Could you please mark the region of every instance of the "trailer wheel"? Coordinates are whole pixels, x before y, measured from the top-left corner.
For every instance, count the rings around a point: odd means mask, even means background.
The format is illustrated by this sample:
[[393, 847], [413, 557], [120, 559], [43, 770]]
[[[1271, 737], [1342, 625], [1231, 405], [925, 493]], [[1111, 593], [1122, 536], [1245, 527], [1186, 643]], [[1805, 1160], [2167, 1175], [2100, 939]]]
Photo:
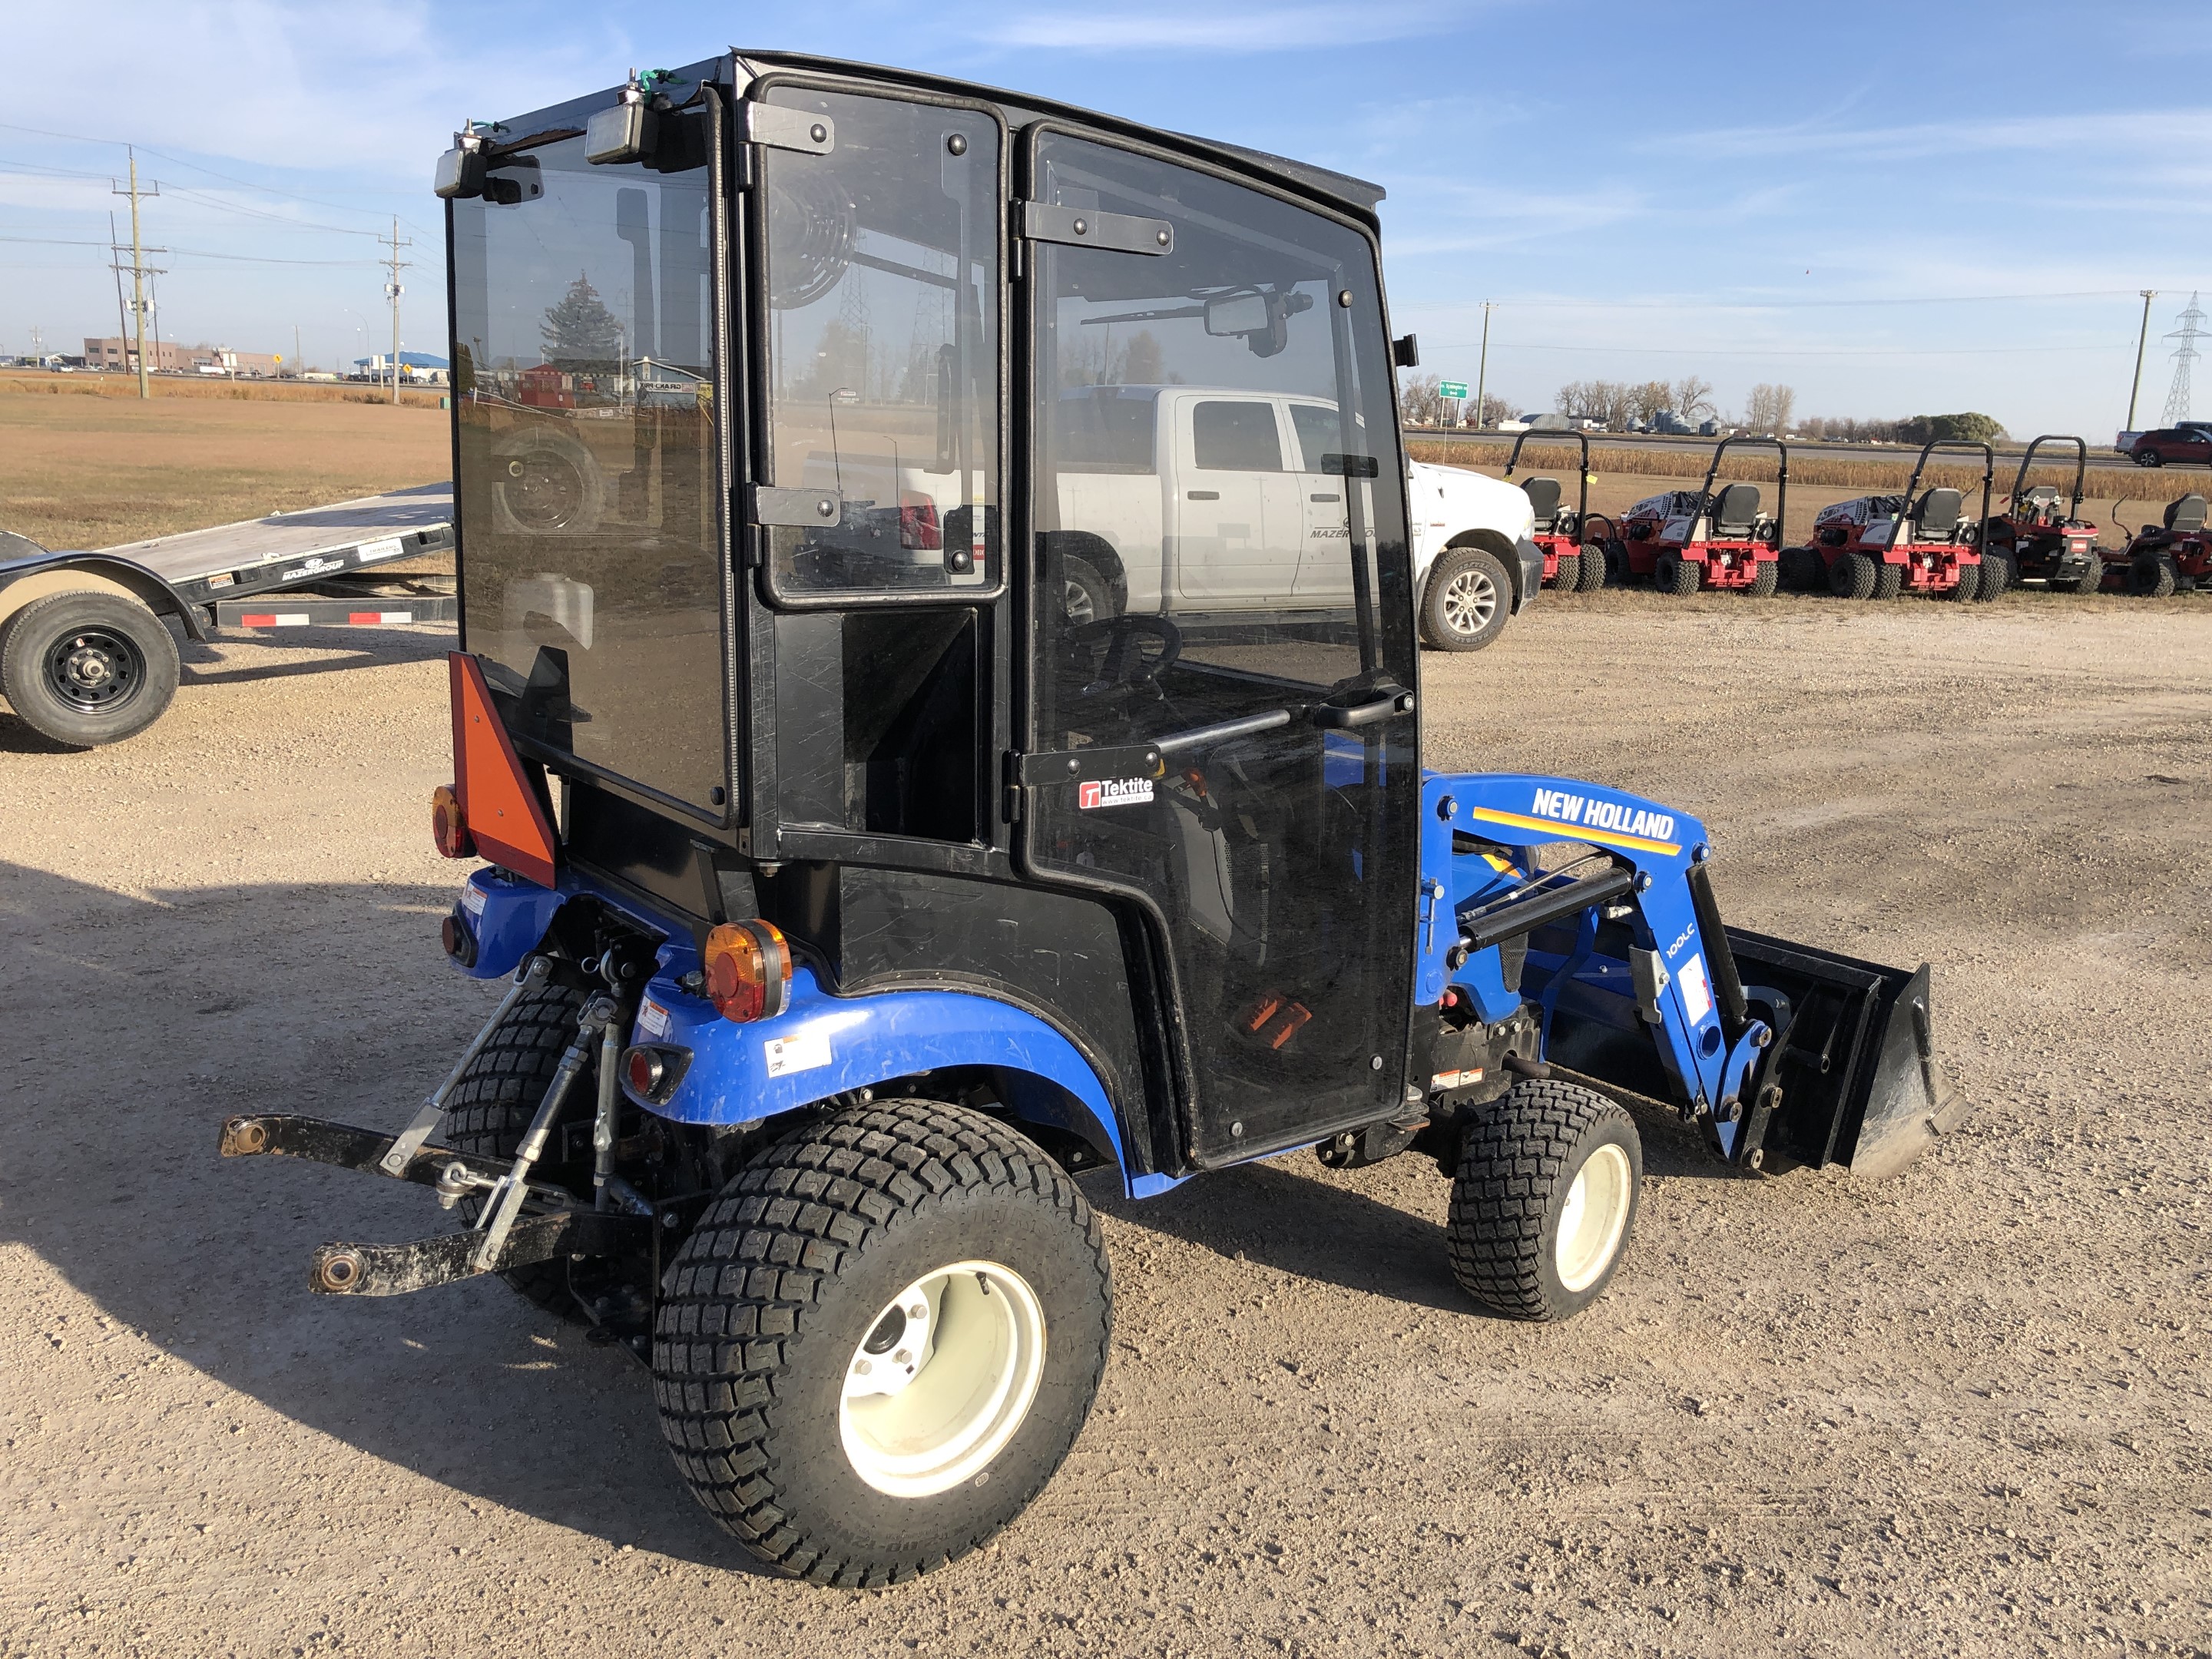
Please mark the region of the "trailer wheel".
[[1961, 564], [1958, 568], [1956, 583], [1938, 596], [1943, 599], [1961, 603], [1972, 601], [1978, 588], [1981, 566]]
[[1427, 644], [1448, 651], [1473, 651], [1486, 646], [1502, 631], [1510, 615], [1513, 588], [1505, 567], [1496, 556], [1480, 547], [1464, 546], [1445, 550], [1434, 564], [1425, 586], [1419, 617], [1421, 635]]
[[2161, 553], [2142, 553], [2136, 556], [2129, 567], [2127, 592], [2136, 597], [2162, 599], [2172, 596], [2179, 583], [2178, 568], [2170, 557]]
[[[437, 1138], [456, 1151], [505, 1160], [513, 1158], [555, 1074], [560, 1058], [575, 1033], [584, 992], [550, 985], [521, 997], [464, 1073], [450, 1098], [447, 1133]], [[501, 1274], [508, 1285], [541, 1309], [582, 1323], [583, 1315], [571, 1293], [566, 1261], [532, 1264]], [[588, 1109], [595, 1094], [587, 1076], [571, 1092], [572, 1109]], [[464, 1200], [463, 1211], [472, 1224], [483, 1200]]]
[[1579, 1311], [1603, 1290], [1625, 1251], [1637, 1208], [1643, 1170], [1640, 1140], [1632, 1121], [1619, 1104], [1587, 1090], [1558, 1080], [1519, 1082], [1467, 1126], [1449, 1202], [1447, 1238], [1453, 1275], [1470, 1297], [1504, 1316], [1554, 1322]]
[[1677, 597], [1686, 597], [1698, 592], [1703, 569], [1697, 562], [1684, 559], [1670, 551], [1656, 555], [1652, 578], [1655, 589], [1659, 592]]
[[765, 1150], [723, 1188], [669, 1269], [656, 1324], [653, 1364], [662, 1429], [682, 1476], [714, 1520], [771, 1567], [820, 1583], [867, 1588], [908, 1579], [981, 1546], [1020, 1513], [1061, 1463], [1085, 1419], [1106, 1364], [1112, 1295], [1101, 1229], [1081, 1194], [1038, 1146], [981, 1114], [933, 1102], [902, 1099], [830, 1113]]
[[1599, 591], [1607, 584], [1610, 559], [1607, 550], [1599, 544], [1587, 544], [1579, 554], [1580, 568], [1576, 592], [1585, 593]]
[[1856, 600], [1870, 599], [1874, 595], [1878, 578], [1878, 570], [1874, 560], [1863, 553], [1851, 551], [1840, 554], [1829, 566], [1828, 574], [1831, 591], [1838, 598]]
[[1976, 601], [1986, 603], [1998, 599], [2014, 584], [2014, 570], [2010, 556], [2002, 552], [1984, 551], [1982, 556], [1974, 598]]
[[51, 742], [83, 749], [118, 742], [147, 728], [167, 708], [174, 696], [180, 672], [177, 645], [167, 625], [143, 603], [110, 592], [87, 590], [58, 593], [32, 602], [0, 625], [0, 687], [21, 720]]
[[1555, 572], [1553, 585], [1555, 592], [1564, 594], [1579, 592], [1583, 561], [1579, 553], [1557, 555], [1555, 563]]
[[1753, 580], [1743, 592], [1750, 598], [1766, 598], [1773, 596], [1778, 590], [1780, 580], [1780, 568], [1778, 560], [1759, 560], [1754, 562]]

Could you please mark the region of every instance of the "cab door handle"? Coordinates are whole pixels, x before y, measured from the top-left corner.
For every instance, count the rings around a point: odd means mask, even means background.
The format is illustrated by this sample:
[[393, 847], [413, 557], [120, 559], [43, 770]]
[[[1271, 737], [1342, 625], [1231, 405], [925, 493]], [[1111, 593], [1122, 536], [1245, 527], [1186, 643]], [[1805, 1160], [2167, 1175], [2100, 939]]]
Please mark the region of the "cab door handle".
[[1313, 725], [1326, 729], [1342, 729], [1368, 726], [1397, 714], [1411, 713], [1415, 706], [1415, 696], [1410, 691], [1395, 689], [1352, 705], [1320, 704], [1310, 706], [1308, 714]]

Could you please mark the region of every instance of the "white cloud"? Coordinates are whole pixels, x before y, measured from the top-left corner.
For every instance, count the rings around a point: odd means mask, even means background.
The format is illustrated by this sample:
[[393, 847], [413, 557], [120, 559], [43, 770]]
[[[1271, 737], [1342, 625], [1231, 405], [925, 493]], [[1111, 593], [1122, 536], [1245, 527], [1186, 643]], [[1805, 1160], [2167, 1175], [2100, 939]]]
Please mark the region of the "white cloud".
[[1114, 14], [1094, 11], [1048, 11], [1014, 15], [978, 30], [978, 37], [999, 46], [1094, 52], [1182, 50], [1235, 52], [1258, 52], [1369, 43], [1440, 32], [1462, 21], [1474, 8], [1462, 3], [1399, 4], [1348, 8], [1340, 5], [1311, 5], [1210, 13], [1153, 11]]

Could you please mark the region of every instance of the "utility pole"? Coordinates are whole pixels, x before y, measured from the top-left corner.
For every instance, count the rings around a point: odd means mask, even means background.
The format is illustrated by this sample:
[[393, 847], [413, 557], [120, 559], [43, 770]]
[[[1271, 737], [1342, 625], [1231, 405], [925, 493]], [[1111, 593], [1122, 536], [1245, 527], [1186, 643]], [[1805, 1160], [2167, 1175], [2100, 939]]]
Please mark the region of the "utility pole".
[[301, 332], [299, 325], [295, 324], [295, 344], [294, 377], [299, 378], [304, 375], [304, 366], [301, 359]]
[[398, 258], [400, 248], [412, 246], [410, 239], [404, 242], [398, 238], [398, 222], [395, 215], [390, 239], [379, 238], [380, 241], [388, 240], [390, 250], [389, 263], [391, 274], [386, 288], [386, 294], [391, 307], [392, 337], [391, 365], [392, 380], [392, 402], [396, 407], [400, 402], [400, 298], [404, 290], [398, 280], [399, 270], [410, 267], [411, 262], [404, 262]]
[[2156, 290], [2140, 290], [2144, 303], [2139, 336], [2138, 349], [2125, 428], [2131, 431], [2135, 429], [2136, 404], [2142, 367], [2152, 301]]
[[125, 349], [129, 333], [125, 308], [120, 284], [121, 270], [120, 248], [118, 240], [113, 213], [110, 210], [111, 242], [111, 268], [115, 276], [118, 324], [118, 354]]
[[1482, 301], [1483, 321], [1476, 403], [1476, 429], [1480, 431], [1485, 421], [1487, 343], [1491, 313], [1493, 307], [1492, 301]]
[[166, 251], [143, 247], [139, 208], [142, 196], [159, 197], [159, 184], [151, 184], [142, 191], [136, 171], [135, 149], [126, 147], [129, 158], [129, 182], [127, 190], [112, 180], [112, 194], [126, 195], [130, 198], [132, 234], [133, 306], [140, 394], [142, 399], [150, 399], [149, 368], [145, 351], [145, 277], [153, 273], [144, 264], [145, 253]]

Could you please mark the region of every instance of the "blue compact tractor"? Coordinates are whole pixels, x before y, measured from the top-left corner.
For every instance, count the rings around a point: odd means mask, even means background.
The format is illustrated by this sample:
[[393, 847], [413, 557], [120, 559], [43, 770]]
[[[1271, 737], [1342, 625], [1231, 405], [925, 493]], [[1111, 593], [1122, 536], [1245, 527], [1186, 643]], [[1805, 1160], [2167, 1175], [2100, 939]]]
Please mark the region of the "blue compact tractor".
[[1449, 1180], [1450, 1266], [1472, 1301], [1510, 1319], [1560, 1321], [1604, 1291], [1635, 1227], [1644, 1124], [1679, 1118], [1722, 1165], [1895, 1170], [1960, 1110], [1937, 1070], [1927, 978], [1725, 927], [1705, 826], [1664, 805], [1571, 779], [1425, 770], [1407, 490], [1373, 186], [1322, 169], [963, 84], [794, 57], [736, 54], [461, 133], [436, 175], [447, 216], [462, 649], [451, 658], [454, 779], [433, 804], [438, 847], [477, 866], [442, 927], [453, 970], [506, 987], [493, 1016], [398, 1134], [285, 1115], [231, 1118], [223, 1153], [311, 1158], [430, 1188], [456, 1226], [406, 1243], [325, 1243], [309, 1267], [319, 1293], [387, 1297], [488, 1273], [646, 1367], [679, 1474], [717, 1521], [775, 1568], [837, 1585], [897, 1582], [972, 1550], [1018, 1516], [1067, 1455], [1107, 1365], [1113, 1297], [1101, 1231], [1078, 1176], [1144, 1200], [1225, 1168], [1310, 1149], [1337, 1169], [1410, 1154]]

